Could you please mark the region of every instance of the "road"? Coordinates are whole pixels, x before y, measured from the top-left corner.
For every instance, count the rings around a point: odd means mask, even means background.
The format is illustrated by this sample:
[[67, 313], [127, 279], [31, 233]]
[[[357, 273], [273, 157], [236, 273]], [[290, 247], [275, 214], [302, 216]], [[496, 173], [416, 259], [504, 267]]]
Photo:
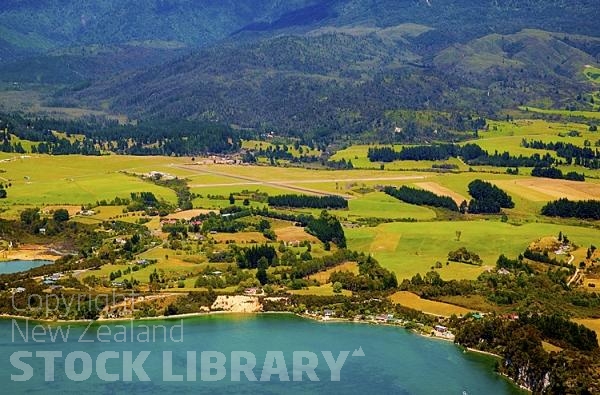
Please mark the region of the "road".
[[[567, 282], [567, 286], [570, 286], [572, 282], [576, 280], [578, 278], [580, 270], [578, 269], [580, 268], [576, 268], [576, 271], [569, 281]], [[575, 258], [573, 255], [570, 255], [570, 260], [569, 258], [568, 264], [572, 264]]]

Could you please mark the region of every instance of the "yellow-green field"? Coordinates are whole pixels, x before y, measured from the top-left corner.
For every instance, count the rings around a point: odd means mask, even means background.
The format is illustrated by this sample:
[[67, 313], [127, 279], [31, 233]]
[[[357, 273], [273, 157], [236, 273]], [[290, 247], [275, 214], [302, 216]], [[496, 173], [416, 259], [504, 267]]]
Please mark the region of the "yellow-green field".
[[[570, 240], [579, 245], [588, 246], [596, 243], [600, 236], [600, 230], [571, 226], [540, 223], [530, 223], [518, 226], [491, 220], [487, 221], [448, 221], [383, 224], [373, 228], [364, 228], [346, 229], [349, 248], [370, 253], [385, 267], [394, 271], [400, 279], [409, 278], [418, 273], [424, 274], [439, 261], [443, 264], [441, 269], [436, 269], [444, 279], [475, 278], [488, 267], [494, 267], [497, 259], [500, 254], [515, 258], [527, 248], [530, 242], [542, 237], [558, 235], [560, 231], [569, 236]], [[446, 266], [448, 252], [456, 250], [462, 246], [481, 256], [484, 266], [478, 266], [452, 262]], [[457, 231], [461, 231], [460, 240], [457, 240]]]
[[394, 303], [430, 314], [447, 317], [454, 315], [461, 316], [473, 312], [471, 310], [446, 303], [423, 299], [417, 295], [410, 292], [400, 291], [390, 296], [390, 300]]
[[[319, 286], [311, 286], [307, 288], [298, 290], [289, 290], [288, 292], [292, 294], [301, 295], [331, 296], [336, 295], [333, 291], [333, 288], [331, 284], [326, 284]], [[351, 296], [353, 292], [346, 290], [342, 290], [340, 294], [346, 296]]]
[[336, 266], [324, 271], [313, 274], [308, 277], [311, 280], [315, 280], [321, 284], [328, 284], [330, 276], [334, 273], [339, 272], [350, 272], [355, 274], [359, 273], [358, 265], [354, 262], [346, 262], [346, 263]]
[[434, 211], [428, 208], [404, 203], [381, 192], [373, 192], [355, 199], [350, 200], [348, 211], [339, 211], [340, 216], [351, 219], [359, 217], [365, 218], [365, 217], [388, 218], [396, 219], [399, 218], [411, 218], [421, 220], [427, 220], [435, 218], [436, 215]]
[[[553, 142], [560, 142], [571, 143], [582, 147], [586, 141], [594, 145], [600, 138], [600, 133], [589, 131], [589, 125], [584, 123], [551, 121], [535, 119], [518, 119], [511, 121], [505, 121], [487, 120], [488, 128], [484, 131], [479, 131], [479, 137], [460, 144], [474, 143], [490, 153], [507, 151], [512, 155], [519, 155], [530, 156], [537, 153], [543, 156], [547, 153], [556, 158], [556, 152], [522, 147], [522, 140], [540, 140], [546, 143]], [[466, 172], [471, 168], [477, 171], [496, 172], [503, 172], [504, 168], [496, 168], [485, 166], [469, 166], [456, 158], [451, 158], [445, 161], [395, 161], [390, 163], [370, 162], [367, 156], [368, 149], [378, 145], [354, 145], [334, 153], [332, 159], [339, 160], [351, 160], [355, 168], [366, 169], [379, 169], [382, 164], [385, 170], [406, 170], [421, 171], [432, 170], [433, 164], [452, 164], [457, 166], [454, 171]], [[561, 170], [582, 172], [589, 176], [600, 177], [600, 171], [566, 166], [560, 166]], [[394, 145], [394, 150], [400, 150], [404, 145]], [[591, 116], [600, 118], [600, 113], [593, 112]], [[570, 136], [569, 132], [577, 132], [579, 136]], [[522, 169], [524, 174], [529, 174], [530, 169]]]
[[[141, 258], [150, 259], [157, 259], [158, 263], [146, 267], [121, 277], [117, 280], [130, 279], [134, 279], [143, 284], [147, 284], [151, 273], [155, 270], [161, 274], [161, 277], [170, 282], [175, 282], [179, 277], [199, 273], [205, 265], [194, 263], [190, 260], [184, 260], [182, 256], [175, 251], [162, 248], [157, 248], [142, 254]], [[87, 271], [79, 275], [81, 279], [94, 275], [99, 278], [107, 278], [111, 272], [122, 271], [122, 272], [133, 265], [119, 264], [117, 265], [104, 265], [98, 270], [93, 270]]]
[[[332, 156], [331, 160], [351, 160], [354, 168], [365, 169], [379, 169], [382, 164], [386, 170], [422, 170], [431, 169], [434, 164], [453, 164], [463, 171], [469, 170], [467, 166], [456, 158], [451, 158], [446, 161], [399, 161], [388, 163], [374, 162], [370, 162], [367, 157], [368, 149], [375, 147], [381, 147], [381, 145], [354, 145], [337, 152]], [[394, 145], [394, 150], [399, 150], [404, 146], [400, 145]]]
[[8, 191], [9, 196], [3, 204], [45, 205], [50, 204], [82, 204], [93, 203], [101, 199], [111, 200], [117, 197], [129, 197], [131, 192], [151, 191], [158, 197], [173, 202], [177, 199], [171, 190], [153, 185], [137, 178], [120, 173], [120, 171], [145, 172], [153, 170], [170, 171], [170, 163], [174, 161], [172, 158], [115, 156], [104, 156], [100, 157], [80, 156], [13, 155], [3, 154], [0, 158], [1, 181], [12, 184]]

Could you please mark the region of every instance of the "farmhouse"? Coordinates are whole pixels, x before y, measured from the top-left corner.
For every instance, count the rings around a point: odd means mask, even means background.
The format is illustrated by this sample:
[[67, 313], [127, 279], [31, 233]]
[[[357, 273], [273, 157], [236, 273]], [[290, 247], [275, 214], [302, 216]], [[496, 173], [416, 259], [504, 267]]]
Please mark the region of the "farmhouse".
[[76, 214], [83, 216], [92, 216], [96, 214], [94, 210], [83, 210], [81, 211], [80, 211]]

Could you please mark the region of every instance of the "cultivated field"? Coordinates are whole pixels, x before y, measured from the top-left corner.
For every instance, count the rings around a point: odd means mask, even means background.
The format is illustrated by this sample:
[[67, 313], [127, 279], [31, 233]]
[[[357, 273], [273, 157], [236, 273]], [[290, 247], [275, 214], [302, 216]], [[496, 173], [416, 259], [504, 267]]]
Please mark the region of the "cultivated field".
[[293, 243], [305, 241], [309, 241], [312, 243], [318, 242], [318, 239], [311, 235], [307, 233], [302, 227], [292, 226], [285, 226], [283, 227], [277, 227], [273, 230], [277, 236], [277, 240], [282, 241], [288, 243]]
[[410, 292], [400, 291], [390, 296], [391, 301], [394, 303], [430, 314], [447, 317], [453, 315], [462, 316], [473, 311], [462, 307], [441, 302], [423, 299], [417, 295]]
[[434, 182], [422, 182], [413, 184], [418, 187], [429, 191], [441, 196], [449, 196], [459, 205], [464, 201], [468, 201], [468, 198], [460, 194], [455, 192], [448, 188], [442, 186]]
[[567, 198], [571, 200], [588, 200], [600, 198], [600, 184], [592, 182], [580, 182], [540, 178], [531, 178], [527, 179], [505, 180], [493, 181], [494, 183], [508, 192], [519, 195], [529, 200], [538, 201], [547, 201], [562, 198]]

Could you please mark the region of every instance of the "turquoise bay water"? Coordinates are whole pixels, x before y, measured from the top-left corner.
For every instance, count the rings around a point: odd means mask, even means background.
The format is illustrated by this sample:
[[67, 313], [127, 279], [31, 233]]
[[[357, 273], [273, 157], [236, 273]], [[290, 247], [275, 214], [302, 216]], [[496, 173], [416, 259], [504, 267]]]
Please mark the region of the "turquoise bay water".
[[15, 260], [11, 261], [0, 262], [0, 274], [9, 274], [13, 273], [22, 272], [41, 266], [52, 263], [51, 261], [43, 260]]
[[[215, 315], [184, 319], [183, 324], [183, 342], [163, 341], [162, 330], [157, 329], [156, 343], [130, 342], [131, 334], [135, 338], [146, 329], [139, 325], [163, 325], [168, 329], [180, 324], [181, 320], [133, 322], [133, 333], [130, 322], [110, 323], [107, 328], [96, 325], [86, 330], [86, 325], [51, 324], [50, 328], [54, 331], [59, 327], [69, 331], [66, 343], [61, 337], [54, 344], [49, 337], [40, 336], [41, 330], [37, 329], [37, 340], [45, 339], [46, 343], [34, 343], [32, 336], [33, 322], [29, 322], [29, 329], [26, 333], [25, 321], [0, 320], [0, 381], [6, 394], [36, 393], [51, 394], [75, 393], [88, 394], [170, 394], [174, 393], [277, 394], [283, 393], [302, 394], [314, 393], [355, 394], [387, 393], [392, 394], [493, 394], [508, 394], [519, 393], [515, 387], [493, 372], [494, 360], [487, 356], [463, 352], [451, 343], [422, 337], [397, 327], [364, 325], [347, 323], [318, 323], [289, 315], [265, 314], [261, 315]], [[272, 375], [270, 382], [249, 382], [242, 373], [240, 382], [231, 382], [230, 355], [232, 351], [247, 351], [255, 354], [257, 363], [253, 371], [260, 381], [266, 354], [269, 350], [282, 351], [289, 376], [293, 379], [293, 351], [310, 351], [317, 354], [319, 363], [315, 371], [320, 381], [311, 383], [305, 374], [301, 382], [280, 382], [277, 374]], [[119, 359], [108, 359], [105, 370], [110, 374], [123, 374], [123, 351], [132, 351], [134, 360], [140, 351], [151, 351], [143, 366], [151, 381], [141, 383], [134, 373], [132, 382], [104, 382], [98, 377], [95, 364], [97, 355], [105, 351], [121, 352]], [[20, 359], [32, 367], [33, 375], [30, 380], [22, 382], [11, 381], [11, 375], [23, 374], [10, 361], [11, 354], [20, 351], [56, 351], [62, 351], [62, 357], [55, 360], [54, 382], [44, 381], [44, 359], [33, 357]], [[91, 377], [85, 381], [75, 382], [68, 379], [65, 373], [65, 357], [72, 351], [83, 351], [91, 354], [94, 367]], [[163, 351], [173, 351], [173, 373], [186, 375], [186, 351], [197, 351], [197, 382], [163, 382]], [[222, 381], [212, 382], [200, 381], [203, 368], [200, 359], [201, 351], [219, 351], [226, 355], [226, 377]], [[335, 359], [343, 349], [351, 352], [341, 370], [340, 382], [330, 381], [330, 370], [321, 351], [331, 351]], [[125, 329], [117, 325], [126, 325], [128, 342], [116, 344], [116, 333], [122, 333]], [[352, 356], [352, 351], [361, 347], [365, 357]], [[82, 361], [75, 361], [75, 373], [82, 372]], [[111, 339], [109, 343], [98, 343], [98, 333], [101, 339]], [[174, 340], [179, 340], [180, 330], [174, 332]], [[28, 343], [23, 339], [19, 330], [28, 337]], [[80, 340], [94, 341], [81, 344]]]

